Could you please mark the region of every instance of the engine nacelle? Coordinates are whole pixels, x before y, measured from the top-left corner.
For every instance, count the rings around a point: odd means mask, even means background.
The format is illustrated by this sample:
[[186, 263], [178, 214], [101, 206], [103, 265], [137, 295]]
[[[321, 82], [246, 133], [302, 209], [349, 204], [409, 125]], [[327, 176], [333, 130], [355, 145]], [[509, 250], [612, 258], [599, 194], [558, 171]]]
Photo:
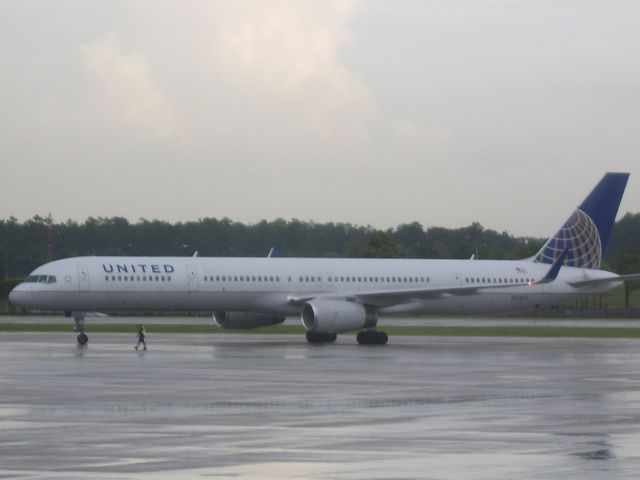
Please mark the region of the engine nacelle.
[[238, 329], [250, 329], [273, 325], [281, 323], [285, 320], [285, 317], [264, 315], [251, 312], [214, 312], [213, 315], [214, 321], [216, 325], [223, 328]]
[[377, 320], [377, 313], [374, 307], [364, 305], [352, 302], [339, 300], [313, 300], [304, 304], [302, 310], [302, 321], [304, 326], [308, 332], [317, 333], [337, 333], [376, 326]]

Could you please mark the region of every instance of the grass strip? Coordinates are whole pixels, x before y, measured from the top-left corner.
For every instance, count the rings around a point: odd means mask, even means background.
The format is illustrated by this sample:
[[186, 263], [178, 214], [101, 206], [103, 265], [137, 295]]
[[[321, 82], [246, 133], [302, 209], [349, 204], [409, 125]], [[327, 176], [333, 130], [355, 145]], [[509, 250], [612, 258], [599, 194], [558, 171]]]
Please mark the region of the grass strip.
[[[537, 337], [560, 338], [640, 338], [640, 328], [614, 327], [520, 326], [397, 326], [386, 326], [381, 328], [391, 336], [457, 336], [480, 337]], [[197, 324], [159, 324], [145, 323], [147, 334], [227, 334], [231, 333], [256, 334], [304, 334], [303, 326], [289, 325], [278, 325], [249, 330], [222, 329], [216, 326]], [[0, 332], [73, 332], [73, 324], [40, 324], [18, 323], [0, 323]], [[135, 326], [131, 324], [92, 324], [88, 323], [86, 329], [87, 333], [129, 333], [135, 336]]]

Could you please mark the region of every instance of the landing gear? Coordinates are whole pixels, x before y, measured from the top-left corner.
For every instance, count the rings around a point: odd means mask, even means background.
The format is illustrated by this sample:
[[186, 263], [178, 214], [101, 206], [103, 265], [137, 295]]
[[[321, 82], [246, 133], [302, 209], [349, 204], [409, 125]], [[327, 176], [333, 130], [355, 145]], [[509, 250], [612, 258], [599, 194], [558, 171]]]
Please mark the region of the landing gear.
[[82, 346], [86, 345], [88, 341], [88, 337], [85, 332], [85, 324], [84, 313], [76, 312], [66, 312], [67, 316], [73, 316], [75, 323], [74, 331], [78, 332], [77, 341], [78, 345]]
[[388, 340], [388, 336], [385, 332], [381, 331], [371, 330], [359, 331], [356, 338], [359, 345], [385, 345]]
[[306, 332], [306, 338], [308, 342], [313, 344], [328, 343], [334, 343], [337, 338], [337, 333], [318, 333]]

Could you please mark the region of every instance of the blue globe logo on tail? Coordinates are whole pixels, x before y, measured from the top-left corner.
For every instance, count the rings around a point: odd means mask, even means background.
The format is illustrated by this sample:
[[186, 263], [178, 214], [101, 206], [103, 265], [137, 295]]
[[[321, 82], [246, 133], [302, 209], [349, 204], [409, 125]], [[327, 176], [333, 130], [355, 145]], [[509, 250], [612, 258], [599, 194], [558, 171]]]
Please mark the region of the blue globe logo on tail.
[[547, 241], [535, 258], [536, 262], [552, 264], [567, 250], [567, 256], [563, 265], [595, 269], [599, 268], [602, 258], [602, 244], [596, 225], [588, 215], [578, 208], [557, 233]]
[[547, 241], [542, 248], [533, 258], [535, 262], [554, 264], [557, 259], [566, 252], [563, 265], [575, 267], [595, 269], [600, 267], [602, 260], [629, 175], [628, 173], [607, 173], [595, 187], [579, 207], [563, 225], [558, 232]]

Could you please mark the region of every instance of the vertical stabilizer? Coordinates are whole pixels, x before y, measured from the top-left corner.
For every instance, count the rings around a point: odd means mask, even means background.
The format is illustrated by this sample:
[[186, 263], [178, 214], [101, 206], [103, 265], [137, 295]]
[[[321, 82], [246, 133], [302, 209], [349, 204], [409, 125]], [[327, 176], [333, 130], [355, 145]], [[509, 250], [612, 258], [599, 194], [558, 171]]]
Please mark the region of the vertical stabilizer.
[[566, 251], [564, 265], [597, 269], [601, 263], [629, 175], [629, 173], [607, 173], [556, 234], [548, 240], [539, 252], [533, 257], [535, 262], [553, 264]]

